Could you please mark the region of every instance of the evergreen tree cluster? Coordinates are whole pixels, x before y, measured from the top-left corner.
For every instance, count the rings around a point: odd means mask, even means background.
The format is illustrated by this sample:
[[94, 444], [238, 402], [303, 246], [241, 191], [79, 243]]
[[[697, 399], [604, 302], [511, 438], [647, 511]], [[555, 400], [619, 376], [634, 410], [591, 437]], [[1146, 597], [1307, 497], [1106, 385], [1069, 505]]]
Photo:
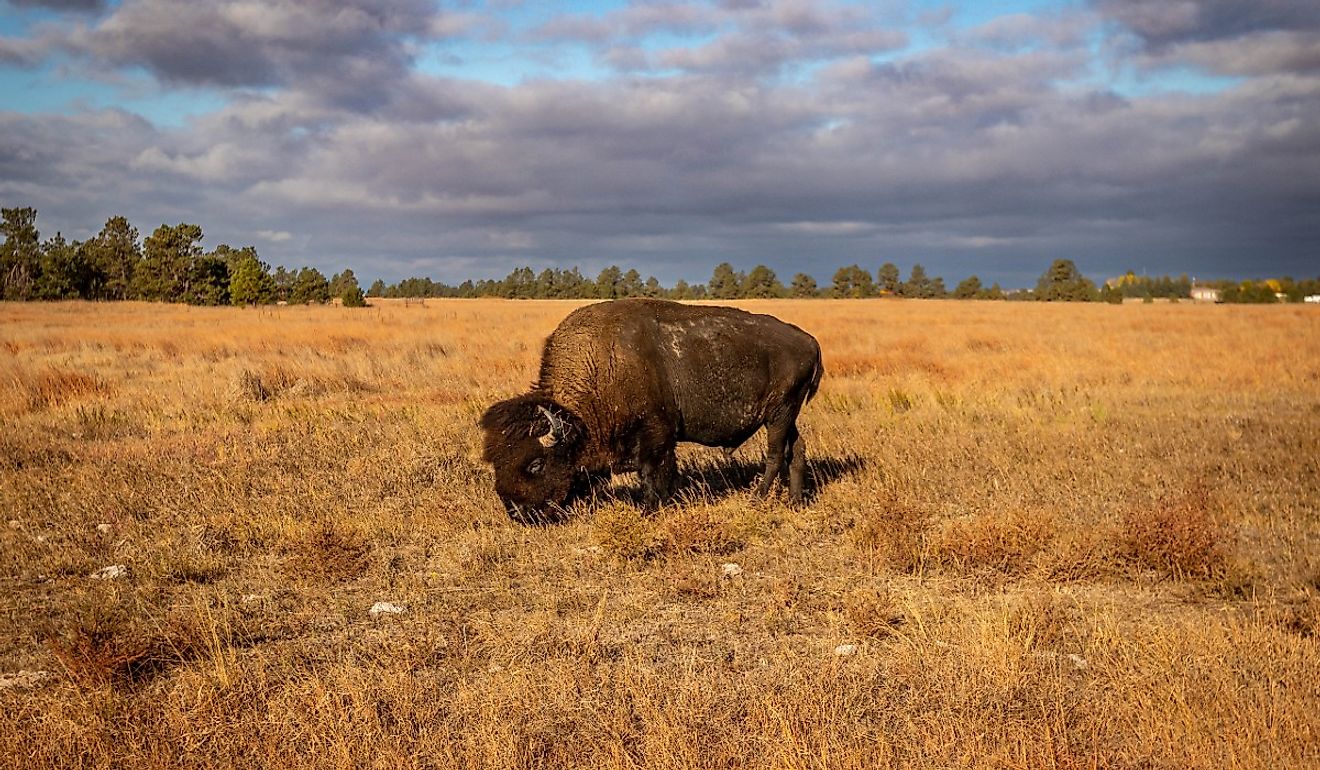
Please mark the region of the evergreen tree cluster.
[[[787, 286], [764, 264], [743, 273], [725, 261], [715, 267], [708, 282], [690, 285], [684, 279], [667, 289], [653, 276], [643, 277], [637, 270], [608, 266], [592, 280], [577, 269], [518, 267], [502, 279], [465, 280], [456, 287], [424, 277], [408, 278], [391, 285], [377, 279], [364, 294], [351, 268], [327, 278], [314, 267], [271, 269], [250, 245], [235, 249], [224, 243], [207, 253], [202, 247], [203, 230], [195, 224], [162, 225], [144, 239], [122, 215], [109, 218], [98, 235], [84, 242], [67, 242], [59, 233], [43, 242], [37, 229], [34, 208], [0, 208], [0, 298], [12, 300], [47, 299], [141, 300], [209, 305], [295, 304], [324, 303], [337, 298], [347, 307], [364, 307], [366, 297], [400, 298], [485, 297], [540, 299], [614, 299], [630, 297], [658, 297], [674, 299], [827, 298], [849, 299], [879, 297], [1121, 302], [1127, 298], [1190, 298], [1191, 282], [1186, 276], [1149, 278], [1129, 272], [1098, 287], [1068, 259], [1056, 259], [1040, 277], [1034, 290], [1004, 291], [996, 282], [987, 288], [975, 274], [948, 290], [942, 277], [928, 275], [922, 264], [913, 264], [906, 281], [895, 264], [884, 262], [873, 274], [858, 263], [839, 268], [824, 288], [806, 273], [796, 273]], [[1320, 294], [1320, 279], [1211, 282], [1224, 302], [1299, 302], [1306, 296]]]
[[1207, 285], [1220, 289], [1220, 302], [1231, 303], [1268, 304], [1282, 302], [1301, 302], [1307, 296], [1320, 296], [1320, 278], [1296, 280], [1288, 276], [1279, 279], [1249, 280], [1239, 282], [1227, 281], [1212, 282]]
[[347, 306], [365, 306], [364, 295], [351, 268], [326, 279], [316, 268], [304, 267], [295, 272], [279, 266], [273, 272], [250, 245], [236, 249], [224, 243], [208, 252], [202, 248], [203, 231], [197, 224], [162, 225], [141, 241], [137, 230], [122, 216], [111, 217], [96, 236], [84, 242], [67, 242], [60, 233], [43, 242], [36, 227], [36, 210], [32, 208], [0, 208], [0, 232], [5, 238], [0, 247], [0, 298], [11, 300], [45, 299], [139, 300], [207, 305], [240, 305], [285, 302], [293, 304], [324, 303], [337, 297]]
[[643, 279], [635, 269], [624, 271], [615, 265], [603, 269], [594, 280], [583, 276], [578, 268], [563, 270], [552, 268], [537, 273], [530, 267], [517, 268], [501, 280], [468, 280], [454, 286], [424, 278], [408, 278], [394, 285], [376, 280], [367, 291], [367, 297], [401, 298], [454, 297], [466, 298], [489, 297], [543, 299], [614, 299], [630, 297], [657, 297], [675, 299], [828, 298], [863, 298], [889, 296], [931, 298], [1002, 299], [1006, 297], [997, 284], [985, 289], [974, 275], [951, 294], [946, 290], [943, 277], [929, 278], [921, 265], [915, 265], [908, 281], [900, 281], [898, 268], [887, 263], [881, 267], [876, 281], [866, 269], [856, 264], [836, 270], [831, 287], [822, 289], [811, 275], [798, 272], [786, 287], [774, 270], [764, 265], [756, 265], [748, 272], [738, 271], [727, 261], [716, 266], [708, 283], [692, 285], [681, 279], [671, 288], [663, 287], [653, 275]]
[[1152, 298], [1182, 299], [1191, 297], [1192, 282], [1185, 273], [1176, 278], [1169, 276], [1150, 277], [1143, 275], [1139, 276], [1130, 271], [1118, 278], [1108, 282], [1109, 289], [1117, 291], [1122, 298]]

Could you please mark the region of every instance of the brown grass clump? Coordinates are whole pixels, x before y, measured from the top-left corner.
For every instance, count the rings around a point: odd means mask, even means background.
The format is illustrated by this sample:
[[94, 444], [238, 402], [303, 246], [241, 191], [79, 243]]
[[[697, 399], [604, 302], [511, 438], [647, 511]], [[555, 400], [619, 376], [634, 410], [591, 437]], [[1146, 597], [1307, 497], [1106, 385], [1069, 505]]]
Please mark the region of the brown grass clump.
[[648, 518], [635, 506], [616, 504], [595, 511], [592, 523], [592, 536], [597, 546], [607, 553], [624, 560], [652, 558], [660, 553], [660, 541], [654, 521]]
[[115, 630], [98, 628], [85, 631], [67, 640], [52, 639], [48, 642], [51, 652], [72, 679], [84, 686], [95, 686], [109, 683], [131, 684], [143, 681], [168, 668], [171, 661], [168, 650], [159, 639], [126, 635]]
[[698, 506], [665, 512], [659, 524], [657, 534], [660, 550], [668, 554], [691, 553], [717, 555], [728, 555], [742, 548], [744, 543], [738, 536], [733, 523], [724, 518], [725, 513], [707, 506]]
[[928, 537], [929, 519], [912, 506], [890, 499], [868, 508], [859, 514], [852, 534], [855, 543], [877, 567], [910, 573], [921, 571], [928, 557]]
[[721, 512], [698, 503], [684, 508], [671, 507], [650, 516], [633, 505], [616, 503], [596, 512], [593, 517], [592, 530], [594, 543], [605, 552], [624, 560], [646, 559], [685, 554], [728, 555], [742, 548], [743, 542], [738, 535], [736, 524], [723, 517]]
[[23, 404], [30, 410], [50, 409], [69, 402], [106, 394], [110, 389], [106, 383], [93, 375], [78, 371], [52, 366], [33, 374], [20, 376], [10, 387], [20, 393], [18, 402]]
[[965, 570], [987, 569], [1012, 574], [1021, 574], [1028, 568], [1033, 558], [1044, 549], [1054, 535], [1055, 529], [1053, 518], [1045, 512], [1037, 511], [1010, 510], [995, 514], [982, 514], [951, 520], [936, 536], [933, 548], [934, 557], [943, 563]]
[[270, 398], [270, 392], [259, 376], [250, 370], [244, 368], [234, 380], [231, 391], [235, 399], [257, 402], [265, 401]]
[[92, 605], [83, 609], [83, 614], [69, 629], [46, 637], [46, 645], [67, 675], [83, 688], [94, 689], [102, 686], [133, 688], [142, 686], [180, 666], [214, 655], [225, 656], [224, 647], [231, 636], [227, 627], [222, 630], [214, 612], [183, 606], [161, 618], [143, 617], [138, 609], [110, 606]]
[[905, 623], [905, 617], [900, 607], [889, 592], [859, 589], [849, 593], [844, 602], [844, 614], [850, 630], [858, 636], [882, 639], [892, 635]]
[[1216, 519], [1208, 491], [1202, 487], [1196, 487], [1178, 496], [1163, 500], [1153, 506], [1132, 507], [1124, 516], [1120, 541], [1121, 553], [1141, 566], [1166, 573], [1176, 578], [1209, 579], [1223, 574], [1229, 546], [1229, 535]]
[[365, 533], [358, 528], [341, 524], [327, 522], [317, 527], [311, 528], [301, 537], [290, 542], [285, 548], [287, 555], [282, 565], [285, 574], [301, 579], [334, 582], [340, 582], [357, 577], [365, 571], [368, 565], [371, 544]]

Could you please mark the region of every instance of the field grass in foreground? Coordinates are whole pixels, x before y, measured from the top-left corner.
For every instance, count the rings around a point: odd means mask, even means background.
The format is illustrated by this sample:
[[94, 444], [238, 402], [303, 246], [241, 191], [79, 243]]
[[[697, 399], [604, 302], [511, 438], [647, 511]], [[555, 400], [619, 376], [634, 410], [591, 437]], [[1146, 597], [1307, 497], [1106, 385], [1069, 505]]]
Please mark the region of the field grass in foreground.
[[[1311, 307], [1104, 306], [902, 301], [741, 302], [805, 327], [821, 340], [828, 375], [803, 417], [815, 496], [802, 510], [747, 495], [762, 449], [758, 435], [731, 460], [701, 446], [682, 449], [683, 501], [647, 517], [632, 504], [633, 478], [621, 477], [608, 497], [561, 526], [528, 529], [505, 520], [480, 457], [476, 418], [491, 401], [525, 390], [536, 370], [541, 340], [577, 302], [429, 301], [423, 307], [231, 309], [125, 304], [0, 304], [0, 711], [0, 765], [7, 767], [865, 768], [924, 767], [1302, 768], [1320, 764], [1320, 315]], [[113, 564], [127, 568], [120, 578], [89, 577]], [[392, 602], [405, 612], [369, 614], [375, 602]]]

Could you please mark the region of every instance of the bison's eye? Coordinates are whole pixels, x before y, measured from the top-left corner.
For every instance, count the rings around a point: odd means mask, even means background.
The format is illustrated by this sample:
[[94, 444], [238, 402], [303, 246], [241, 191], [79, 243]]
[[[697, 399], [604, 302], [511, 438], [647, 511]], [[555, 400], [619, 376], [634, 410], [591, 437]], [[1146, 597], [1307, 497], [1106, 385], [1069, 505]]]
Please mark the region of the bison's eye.
[[537, 458], [530, 463], [526, 468], [527, 475], [538, 475], [544, 470], [544, 460], [541, 458]]

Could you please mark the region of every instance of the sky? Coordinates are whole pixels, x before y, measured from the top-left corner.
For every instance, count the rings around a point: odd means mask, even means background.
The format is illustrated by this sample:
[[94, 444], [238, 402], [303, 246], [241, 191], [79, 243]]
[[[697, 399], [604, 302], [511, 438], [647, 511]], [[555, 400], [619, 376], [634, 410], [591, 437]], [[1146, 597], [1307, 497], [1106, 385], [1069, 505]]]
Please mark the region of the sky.
[[208, 247], [253, 245], [267, 263], [337, 272], [348, 266], [363, 280], [427, 276], [448, 282], [503, 276], [516, 267], [579, 267], [590, 277], [611, 263], [672, 283], [706, 281], [716, 263], [771, 266], [785, 282], [801, 270], [825, 285], [840, 265], [920, 264], [952, 285], [970, 274], [1008, 287], [1032, 285], [1053, 259], [1068, 258], [1094, 279], [1135, 272], [1213, 278], [1320, 275], [1320, 3], [1315, 0], [1008, 0], [956, 4], [915, 0], [597, 0], [590, 2], [371, 0], [0, 0], [0, 205], [36, 207], [42, 236], [93, 237], [111, 216], [125, 215], [145, 236], [161, 224], [198, 223]]

